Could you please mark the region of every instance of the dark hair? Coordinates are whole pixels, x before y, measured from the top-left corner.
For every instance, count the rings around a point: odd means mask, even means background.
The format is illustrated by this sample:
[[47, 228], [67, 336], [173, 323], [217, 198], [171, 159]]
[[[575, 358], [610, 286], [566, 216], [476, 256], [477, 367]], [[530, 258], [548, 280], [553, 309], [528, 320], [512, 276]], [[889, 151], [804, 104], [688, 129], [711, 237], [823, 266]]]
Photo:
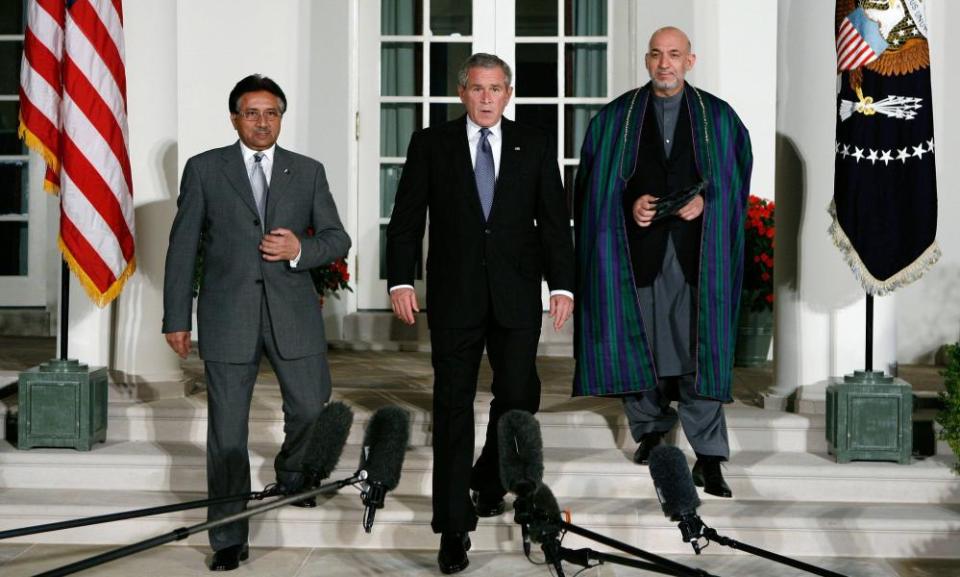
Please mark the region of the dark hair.
[[259, 74], [252, 74], [239, 81], [230, 92], [228, 104], [229, 108], [231, 114], [239, 114], [239, 101], [243, 94], [260, 91], [266, 91], [278, 97], [281, 115], [286, 112], [287, 104], [284, 93], [277, 83], [270, 78]]
[[475, 53], [465, 60], [458, 73], [458, 82], [461, 87], [466, 88], [469, 70], [476, 67], [488, 69], [499, 67], [504, 73], [507, 87], [511, 86], [512, 78], [512, 72], [510, 66], [496, 55], [485, 53]]

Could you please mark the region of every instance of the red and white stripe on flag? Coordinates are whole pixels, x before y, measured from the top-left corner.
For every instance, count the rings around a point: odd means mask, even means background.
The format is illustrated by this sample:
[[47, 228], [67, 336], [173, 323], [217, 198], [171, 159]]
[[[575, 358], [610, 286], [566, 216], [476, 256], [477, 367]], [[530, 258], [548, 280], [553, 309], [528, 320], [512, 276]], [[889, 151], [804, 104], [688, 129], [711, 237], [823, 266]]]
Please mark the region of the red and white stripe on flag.
[[878, 59], [878, 55], [871, 47], [855, 27], [849, 18], [844, 18], [839, 28], [836, 41], [837, 47], [837, 67], [838, 71], [852, 70]]
[[114, 299], [135, 269], [133, 192], [128, 146], [122, 9], [120, 0], [29, 0], [20, 89], [20, 134], [29, 147], [39, 152], [47, 163], [45, 189], [60, 193], [61, 211], [59, 244], [65, 258], [94, 302], [103, 307]]

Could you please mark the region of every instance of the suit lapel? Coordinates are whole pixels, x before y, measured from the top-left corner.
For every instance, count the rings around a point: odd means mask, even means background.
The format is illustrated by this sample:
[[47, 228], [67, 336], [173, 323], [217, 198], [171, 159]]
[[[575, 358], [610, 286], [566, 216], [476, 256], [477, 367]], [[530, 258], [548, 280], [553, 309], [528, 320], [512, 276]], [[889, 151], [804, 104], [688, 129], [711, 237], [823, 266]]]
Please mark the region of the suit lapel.
[[223, 160], [223, 172], [225, 177], [231, 185], [235, 192], [251, 211], [255, 216], [260, 217], [253, 197], [253, 193], [246, 168], [244, 164], [239, 142], [233, 146], [224, 149]]
[[492, 220], [500, 205], [505, 204], [511, 193], [511, 185], [517, 181], [517, 173], [522, 152], [517, 136], [515, 123], [505, 118], [501, 118], [501, 141], [500, 163], [490, 215], [490, 220]]
[[459, 190], [468, 197], [465, 200], [467, 204], [481, 222], [484, 222], [483, 211], [477, 190], [473, 164], [467, 136], [466, 114], [459, 119], [447, 124], [448, 130], [447, 138], [452, 150], [456, 151], [455, 158], [459, 157], [459, 167], [456, 171], [461, 183]]
[[277, 146], [275, 150], [271, 175], [266, 211], [267, 222], [270, 222], [270, 217], [274, 212], [277, 205], [288, 190], [293, 175], [292, 162], [292, 155], [287, 151]]

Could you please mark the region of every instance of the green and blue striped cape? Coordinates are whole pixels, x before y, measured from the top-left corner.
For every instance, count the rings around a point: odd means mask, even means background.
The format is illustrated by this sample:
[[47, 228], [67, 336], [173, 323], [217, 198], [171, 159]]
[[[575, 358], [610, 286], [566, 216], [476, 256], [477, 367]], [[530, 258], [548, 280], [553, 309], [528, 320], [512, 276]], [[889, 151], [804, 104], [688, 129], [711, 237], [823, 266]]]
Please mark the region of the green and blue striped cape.
[[[636, 166], [637, 149], [650, 94], [650, 84], [623, 94], [600, 110], [589, 124], [582, 148], [575, 186], [574, 214], [577, 256], [574, 395], [622, 395], [652, 389], [657, 383], [656, 369], [644, 326], [634, 281], [621, 198]], [[722, 100], [687, 83], [684, 93], [689, 112], [699, 175], [709, 184], [705, 190], [697, 311], [697, 390], [700, 395], [724, 401], [731, 401], [733, 356], [743, 270], [744, 225], [753, 157], [748, 132], [730, 106]]]

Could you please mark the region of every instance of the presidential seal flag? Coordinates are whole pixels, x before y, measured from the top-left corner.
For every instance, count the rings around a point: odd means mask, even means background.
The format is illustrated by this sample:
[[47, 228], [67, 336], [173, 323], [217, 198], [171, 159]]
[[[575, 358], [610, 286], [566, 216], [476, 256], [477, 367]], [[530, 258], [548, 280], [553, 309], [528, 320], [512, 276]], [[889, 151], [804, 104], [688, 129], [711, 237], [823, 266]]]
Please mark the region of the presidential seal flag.
[[934, 139], [927, 23], [923, 0], [837, 0], [836, 21], [838, 87], [835, 154], [835, 188], [830, 210], [833, 220], [829, 233], [868, 294], [883, 295], [920, 278], [939, 259], [940, 253], [935, 240], [937, 211], [935, 166], [936, 148]]
[[64, 257], [92, 300], [101, 308], [114, 299], [135, 269], [134, 234], [134, 212], [130, 163], [128, 152], [126, 90], [121, 0], [28, 0], [20, 85], [20, 137], [43, 157], [47, 165], [44, 188], [60, 195], [61, 210], [59, 244]]

